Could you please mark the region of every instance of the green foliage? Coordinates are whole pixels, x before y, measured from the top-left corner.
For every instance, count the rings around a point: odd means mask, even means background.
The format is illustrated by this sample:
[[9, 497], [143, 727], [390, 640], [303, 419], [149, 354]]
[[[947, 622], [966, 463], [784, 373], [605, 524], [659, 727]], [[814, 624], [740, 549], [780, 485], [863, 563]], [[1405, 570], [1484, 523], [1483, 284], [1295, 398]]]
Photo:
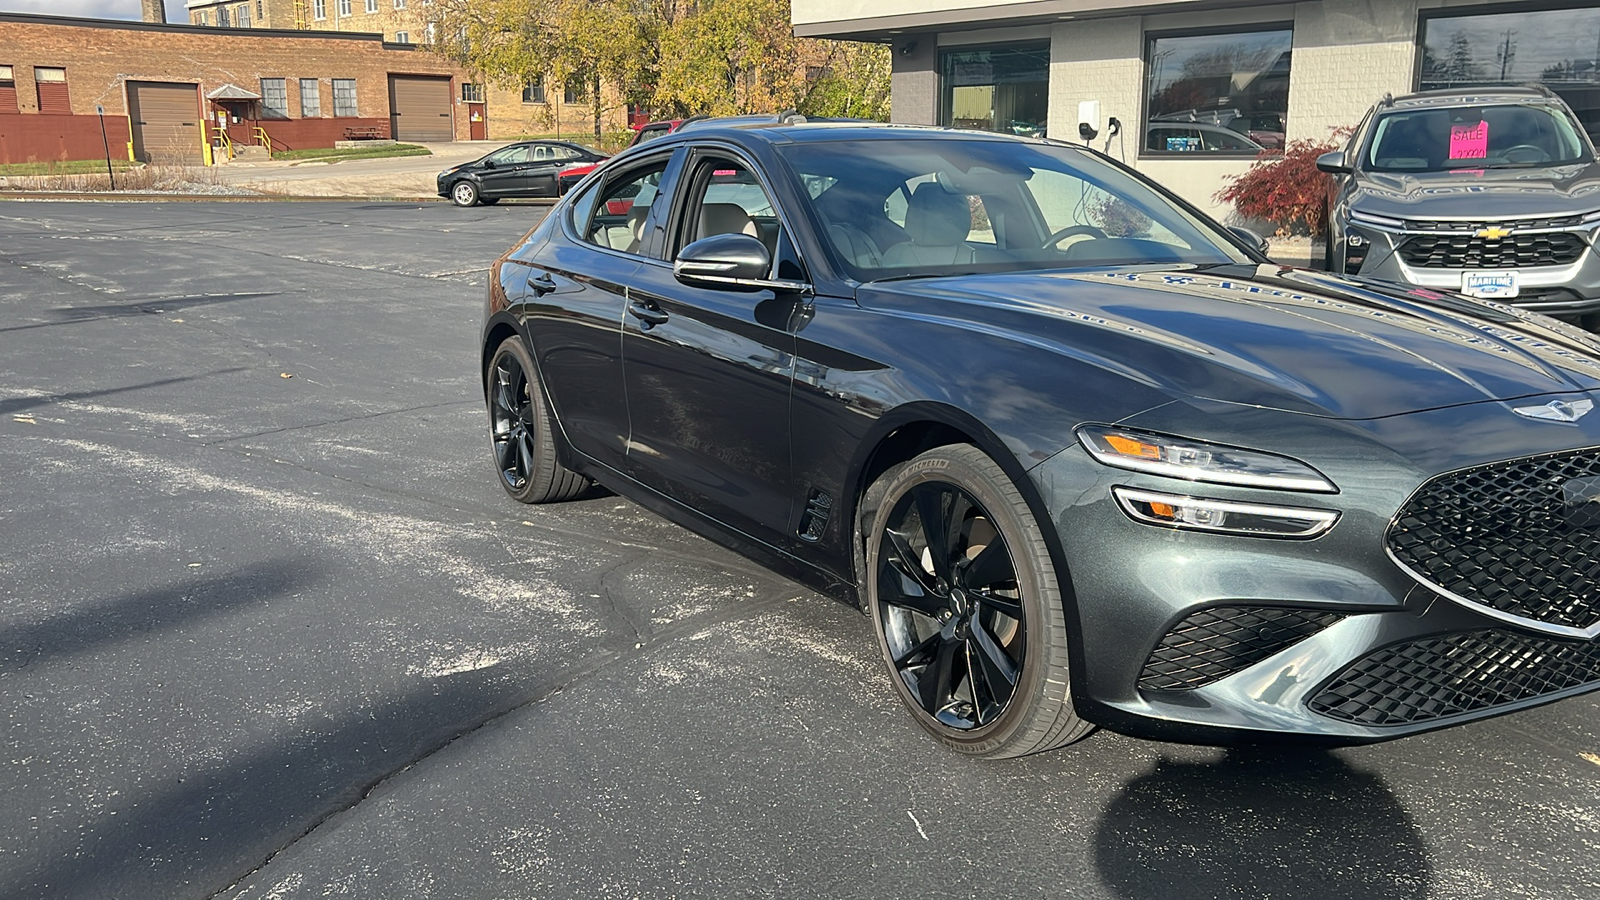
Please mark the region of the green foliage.
[[273, 155], [274, 160], [325, 160], [329, 161], [433, 155], [427, 148], [410, 144], [384, 144], [367, 147], [345, 148], [312, 148], [276, 151]]
[[1214, 195], [1218, 201], [1232, 203], [1240, 214], [1274, 224], [1278, 236], [1297, 234], [1317, 236], [1325, 233], [1328, 193], [1331, 186], [1331, 177], [1314, 166], [1318, 155], [1337, 149], [1353, 129], [1338, 129], [1325, 143], [1304, 139], [1290, 142], [1282, 153], [1263, 153], [1246, 173], [1229, 177], [1230, 183]]

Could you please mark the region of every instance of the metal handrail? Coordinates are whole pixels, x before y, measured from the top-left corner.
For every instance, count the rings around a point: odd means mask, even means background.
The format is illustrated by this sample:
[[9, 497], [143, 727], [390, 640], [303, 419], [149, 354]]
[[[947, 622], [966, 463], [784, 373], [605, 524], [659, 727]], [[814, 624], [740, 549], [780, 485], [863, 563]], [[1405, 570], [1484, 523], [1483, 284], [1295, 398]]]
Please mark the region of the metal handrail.
[[217, 128], [216, 133], [220, 139], [221, 146], [227, 151], [227, 155], [230, 160], [235, 158], [235, 151], [230, 136], [225, 128]]
[[254, 135], [258, 143], [266, 149], [270, 158], [273, 153], [273, 149], [272, 142], [270, 137], [263, 127], [259, 126], [254, 126]]

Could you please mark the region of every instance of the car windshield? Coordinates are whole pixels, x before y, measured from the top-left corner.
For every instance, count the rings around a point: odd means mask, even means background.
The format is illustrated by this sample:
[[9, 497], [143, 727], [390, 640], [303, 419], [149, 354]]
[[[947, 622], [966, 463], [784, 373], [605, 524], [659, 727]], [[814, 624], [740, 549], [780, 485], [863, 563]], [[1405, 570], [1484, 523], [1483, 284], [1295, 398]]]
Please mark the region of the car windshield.
[[1587, 162], [1591, 154], [1570, 116], [1561, 108], [1545, 104], [1501, 104], [1387, 112], [1376, 120], [1364, 164], [1367, 170], [1420, 172], [1486, 168], [1543, 166]]
[[1152, 264], [1210, 265], [1246, 262], [1249, 258], [1210, 223], [1185, 211], [1134, 176], [1083, 151], [1069, 147], [952, 136], [938, 141], [918, 138], [794, 143], [779, 149], [799, 177], [833, 248], [849, 274], [860, 281], [952, 274]]

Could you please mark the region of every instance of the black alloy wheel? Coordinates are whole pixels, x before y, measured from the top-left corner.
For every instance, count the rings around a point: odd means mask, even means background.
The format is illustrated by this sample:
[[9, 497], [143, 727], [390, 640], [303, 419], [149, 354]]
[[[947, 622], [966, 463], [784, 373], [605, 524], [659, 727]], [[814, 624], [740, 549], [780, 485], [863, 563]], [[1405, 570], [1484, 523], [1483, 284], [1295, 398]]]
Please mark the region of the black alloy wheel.
[[476, 185], [468, 180], [459, 180], [451, 187], [450, 194], [452, 201], [457, 205], [463, 207], [471, 207], [479, 202], [479, 191]]
[[492, 447], [501, 485], [514, 499], [524, 503], [538, 503], [570, 499], [582, 493], [591, 484], [586, 478], [565, 468], [556, 459], [552, 422], [529, 355], [520, 338], [514, 336], [501, 343], [492, 360], [488, 371], [487, 397]]
[[1059, 585], [1044, 541], [1023, 498], [999, 467], [976, 447], [940, 447], [885, 473], [863, 503], [872, 520], [867, 552], [869, 611], [898, 695], [924, 729], [962, 753], [992, 758], [1012, 757], [1053, 749], [1087, 735], [1093, 727], [1075, 716], [1069, 694], [1065, 621]]

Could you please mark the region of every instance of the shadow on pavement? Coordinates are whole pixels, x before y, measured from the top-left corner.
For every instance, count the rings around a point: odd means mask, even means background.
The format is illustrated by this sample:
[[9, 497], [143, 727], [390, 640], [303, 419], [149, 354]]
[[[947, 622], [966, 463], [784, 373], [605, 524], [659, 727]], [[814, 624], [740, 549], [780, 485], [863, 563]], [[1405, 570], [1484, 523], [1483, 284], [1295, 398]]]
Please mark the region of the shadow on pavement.
[[0, 630], [0, 671], [22, 669], [40, 658], [84, 653], [149, 632], [167, 629], [293, 593], [321, 580], [322, 564], [302, 559], [278, 559], [249, 565], [223, 575], [186, 581], [167, 587], [133, 594], [59, 613], [35, 624]]
[[154, 315], [231, 302], [278, 296], [285, 292], [276, 291], [222, 295], [208, 295], [146, 300], [133, 303], [59, 307], [47, 311], [60, 316], [56, 321], [35, 323], [0, 328], [0, 333], [46, 328], [78, 323], [143, 315]]
[[0, 416], [18, 413], [28, 409], [59, 403], [80, 401], [124, 393], [178, 384], [215, 376], [247, 371], [246, 367], [233, 367], [199, 375], [168, 378], [134, 385], [96, 390], [18, 397], [0, 400]]
[[1235, 750], [1214, 764], [1160, 760], [1152, 771], [1126, 784], [1103, 812], [1095, 835], [1094, 858], [1102, 883], [1127, 900], [1230, 898], [1353, 900], [1421, 898], [1428, 895], [1433, 876], [1428, 849], [1412, 818], [1380, 776], [1355, 770], [1336, 755], [1323, 751]]
[[0, 858], [0, 896], [37, 898], [209, 898], [234, 884], [330, 816], [355, 804], [383, 778], [413, 763], [513, 705], [514, 681], [491, 668], [423, 681], [407, 693], [373, 700], [362, 708], [347, 711], [341, 724], [311, 731], [288, 722], [280, 723], [278, 744], [219, 749], [224, 759], [211, 769], [177, 769], [146, 781], [117, 807], [68, 835], [54, 834], [26, 850], [12, 849]]

